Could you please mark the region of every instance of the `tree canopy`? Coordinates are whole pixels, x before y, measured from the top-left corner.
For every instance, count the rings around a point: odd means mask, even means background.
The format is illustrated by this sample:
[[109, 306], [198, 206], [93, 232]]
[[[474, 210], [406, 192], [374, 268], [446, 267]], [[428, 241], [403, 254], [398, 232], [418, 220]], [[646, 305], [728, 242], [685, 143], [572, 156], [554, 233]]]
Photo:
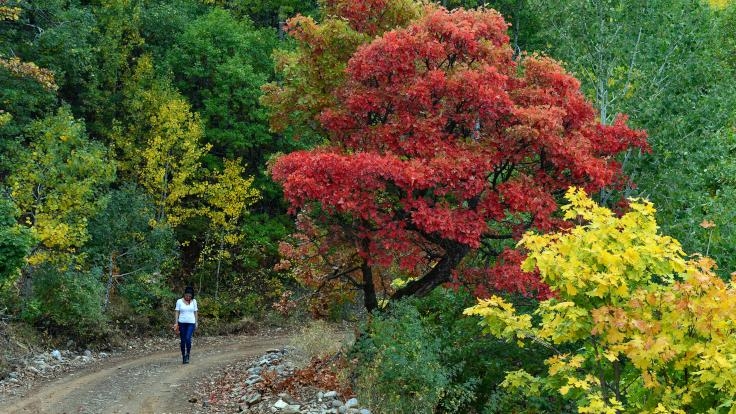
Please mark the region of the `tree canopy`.
[[532, 55], [515, 62], [502, 15], [492, 10], [469, 11], [434, 8], [405, 28], [392, 30], [359, 48], [347, 63], [345, 84], [336, 91], [336, 103], [323, 109], [318, 118], [330, 138], [328, 143], [313, 150], [295, 152], [279, 158], [272, 167], [273, 177], [284, 185], [284, 194], [294, 210], [307, 210], [340, 222], [349, 230], [354, 246], [369, 266], [398, 266], [416, 278], [394, 293], [394, 297], [425, 293], [451, 279], [452, 273], [472, 249], [477, 249], [485, 239], [515, 238], [531, 227], [546, 231], [561, 225], [555, 215], [558, 195], [571, 185], [580, 185], [592, 191], [625, 182], [614, 156], [630, 148], [648, 149], [643, 132], [628, 128], [622, 115], [611, 125], [600, 124], [596, 112], [580, 91], [580, 83], [551, 58]]

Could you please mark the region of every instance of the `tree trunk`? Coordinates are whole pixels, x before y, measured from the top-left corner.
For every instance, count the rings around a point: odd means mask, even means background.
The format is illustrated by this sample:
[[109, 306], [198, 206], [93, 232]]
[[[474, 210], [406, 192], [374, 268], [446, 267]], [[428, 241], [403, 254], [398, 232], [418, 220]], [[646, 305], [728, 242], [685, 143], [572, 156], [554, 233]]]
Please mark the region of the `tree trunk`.
[[376, 309], [378, 305], [371, 267], [368, 264], [367, 260], [364, 259], [361, 265], [361, 268], [363, 280], [364, 306], [369, 313]]
[[219, 248], [217, 265], [216, 272], [216, 282], [215, 299], [218, 299], [219, 295], [219, 289], [220, 271], [223, 251], [224, 249], [224, 235], [223, 235], [220, 240], [220, 244]]
[[110, 301], [110, 293], [113, 285], [114, 277], [114, 254], [111, 253], [109, 259], [109, 271], [108, 280], [106, 285], [105, 298], [103, 306], [103, 311], [106, 311], [109, 305]]
[[443, 245], [446, 254], [432, 269], [421, 278], [410, 282], [405, 286], [394, 293], [391, 300], [396, 300], [410, 296], [416, 296], [421, 297], [427, 295], [438, 286], [451, 280], [451, 273], [465, 256], [469, 253], [470, 249], [467, 245], [450, 241], [444, 241]]

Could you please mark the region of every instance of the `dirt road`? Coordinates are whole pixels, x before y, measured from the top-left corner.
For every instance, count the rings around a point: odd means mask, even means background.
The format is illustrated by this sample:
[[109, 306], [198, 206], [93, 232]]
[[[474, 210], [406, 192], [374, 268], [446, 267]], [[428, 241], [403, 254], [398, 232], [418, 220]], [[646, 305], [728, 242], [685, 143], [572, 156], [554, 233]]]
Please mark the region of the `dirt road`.
[[159, 414], [188, 413], [192, 411], [192, 405], [186, 385], [195, 383], [197, 379], [234, 361], [260, 356], [270, 349], [283, 346], [288, 340], [284, 337], [259, 338], [242, 336], [210, 344], [198, 345], [195, 341], [190, 364], [182, 365], [179, 351], [162, 352], [128, 359], [114, 359], [99, 367], [76, 372], [41, 385], [29, 392], [25, 396], [0, 407], [0, 412], [14, 413], [69, 414], [109, 413], [114, 414]]

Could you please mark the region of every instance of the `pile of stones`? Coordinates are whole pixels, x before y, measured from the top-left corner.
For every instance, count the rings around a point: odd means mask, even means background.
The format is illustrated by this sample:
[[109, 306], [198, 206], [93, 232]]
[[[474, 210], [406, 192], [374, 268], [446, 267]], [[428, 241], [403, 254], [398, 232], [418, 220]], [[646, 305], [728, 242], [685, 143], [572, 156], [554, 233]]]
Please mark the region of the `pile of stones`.
[[17, 395], [28, 389], [39, 380], [52, 378], [61, 373], [80, 368], [111, 356], [107, 353], [103, 352], [96, 353], [88, 350], [79, 353], [69, 350], [49, 350], [51, 351], [33, 353], [13, 362], [12, 368], [0, 381], [0, 394], [11, 395]]
[[239, 412], [258, 414], [371, 414], [367, 408], [361, 407], [357, 399], [349, 396], [343, 396], [334, 390], [306, 390], [298, 396], [292, 396], [287, 393], [280, 393], [276, 395], [270, 395], [261, 392], [258, 384], [264, 381], [263, 375], [267, 372], [276, 374], [276, 381], [280, 381], [294, 374], [295, 368], [286, 356], [293, 349], [287, 348], [270, 350], [261, 358], [249, 366], [247, 370], [247, 378], [244, 382], [244, 386], [231, 391], [239, 395]]

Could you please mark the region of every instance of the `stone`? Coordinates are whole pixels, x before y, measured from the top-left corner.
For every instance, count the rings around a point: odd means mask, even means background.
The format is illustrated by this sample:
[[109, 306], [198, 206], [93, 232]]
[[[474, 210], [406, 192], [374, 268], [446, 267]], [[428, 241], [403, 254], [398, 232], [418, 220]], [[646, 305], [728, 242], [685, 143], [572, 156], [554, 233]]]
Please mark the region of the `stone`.
[[286, 406], [281, 412], [285, 414], [296, 414], [300, 413], [301, 405], [291, 404]]
[[274, 403], [273, 407], [278, 408], [276, 409], [282, 410], [289, 406], [290, 405], [281, 399], [280, 399], [275, 403]]
[[256, 392], [251, 394], [250, 394], [246, 397], [244, 402], [249, 406], [256, 404], [262, 400], [262, 396], [260, 393]]
[[326, 391], [328, 392], [324, 393], [324, 398], [333, 398], [333, 399], [337, 397], [337, 392], [335, 391]]
[[341, 401], [337, 400], [333, 400], [331, 403], [331, 406], [335, 408], [340, 407], [343, 405]]
[[91, 357], [92, 357], [92, 352], [88, 349], [84, 351], [84, 356]]
[[360, 414], [371, 414], [371, 411], [370, 410], [365, 408], [361, 408], [359, 411]]
[[342, 405], [338, 408], [338, 412], [341, 414], [346, 414], [348, 410], [348, 408], [343, 405]]
[[259, 376], [252, 376], [245, 380], [245, 384], [249, 386], [251, 386], [257, 383], [262, 381], [262, 378]]
[[345, 404], [346, 408], [350, 408], [358, 406], [358, 400], [355, 398], [350, 398]]

